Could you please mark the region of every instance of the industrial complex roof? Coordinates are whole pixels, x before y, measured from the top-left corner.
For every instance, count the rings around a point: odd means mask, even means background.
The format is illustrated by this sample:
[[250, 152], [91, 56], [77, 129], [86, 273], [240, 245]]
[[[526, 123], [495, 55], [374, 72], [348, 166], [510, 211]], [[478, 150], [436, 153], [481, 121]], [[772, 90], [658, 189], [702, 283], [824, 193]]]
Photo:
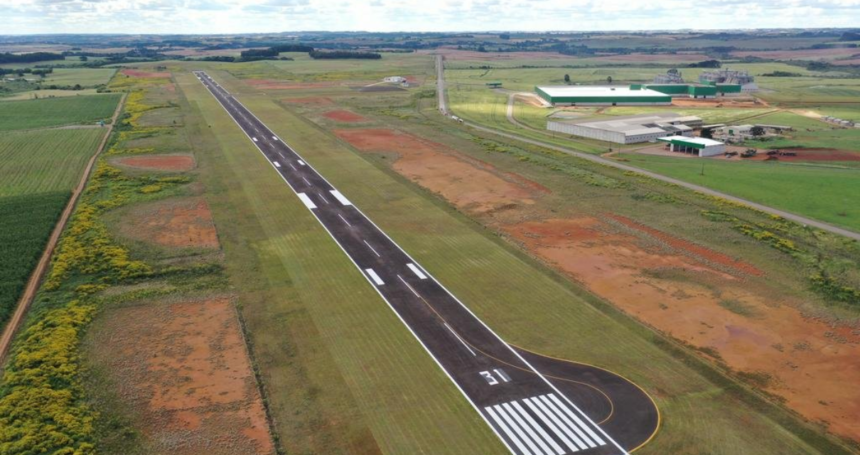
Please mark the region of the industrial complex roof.
[[585, 127], [609, 131], [621, 132], [629, 136], [661, 132], [666, 130], [666, 127], [670, 126], [675, 130], [681, 131], [691, 129], [681, 124], [671, 124], [695, 121], [700, 121], [699, 117], [691, 116], [681, 116], [677, 114], [667, 112], [665, 113], [658, 113], [616, 117], [593, 120], [568, 120], [562, 122], [568, 124], [574, 124]]
[[652, 90], [645, 89], [633, 90], [628, 86], [539, 86], [538, 88], [551, 97], [605, 97], [609, 96], [628, 97], [665, 97], [665, 94]]
[[665, 138], [658, 138], [657, 141], [670, 142], [679, 142], [696, 144], [704, 146], [715, 146], [724, 144], [722, 142], [711, 139], [698, 137], [667, 137]]

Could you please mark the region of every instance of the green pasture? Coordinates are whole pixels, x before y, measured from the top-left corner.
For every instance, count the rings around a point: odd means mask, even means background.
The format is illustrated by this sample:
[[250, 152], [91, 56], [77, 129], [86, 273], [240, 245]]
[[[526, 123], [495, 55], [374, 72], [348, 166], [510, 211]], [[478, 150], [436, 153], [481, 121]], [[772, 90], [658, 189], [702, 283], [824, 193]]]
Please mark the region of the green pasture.
[[0, 103], [0, 131], [4, 131], [20, 129], [29, 129], [56, 126], [84, 124], [93, 124], [100, 120], [109, 120], [113, 114], [120, 99], [120, 94], [107, 95], [51, 98], [20, 101], [10, 101]]
[[860, 231], [860, 207], [857, 203], [857, 196], [860, 192], [860, 169], [842, 169], [798, 164], [744, 161], [739, 162], [710, 159], [706, 160], [631, 154], [620, 155], [635, 166], [700, 185], [783, 210]]
[[117, 69], [111, 68], [56, 68], [41, 81], [43, 86], [57, 85], [62, 86], [70, 86], [79, 85], [83, 87], [91, 87], [106, 84], [115, 73]]

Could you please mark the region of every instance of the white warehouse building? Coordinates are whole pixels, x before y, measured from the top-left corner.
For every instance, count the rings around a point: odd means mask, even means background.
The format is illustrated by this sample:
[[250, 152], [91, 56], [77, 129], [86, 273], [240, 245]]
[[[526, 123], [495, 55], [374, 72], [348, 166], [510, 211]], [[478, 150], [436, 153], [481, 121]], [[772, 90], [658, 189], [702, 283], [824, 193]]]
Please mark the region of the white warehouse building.
[[726, 150], [726, 145], [722, 142], [711, 139], [696, 137], [666, 137], [657, 139], [657, 140], [668, 144], [671, 151], [676, 152], [694, 154], [700, 157], [707, 157], [724, 154]]
[[693, 116], [682, 116], [672, 113], [657, 113], [629, 116], [622, 116], [599, 120], [569, 121], [550, 121], [546, 124], [548, 130], [581, 137], [622, 144], [629, 144], [647, 142], [652, 142], [658, 138], [670, 136], [693, 136], [693, 127], [701, 126], [703, 122], [701, 118]]

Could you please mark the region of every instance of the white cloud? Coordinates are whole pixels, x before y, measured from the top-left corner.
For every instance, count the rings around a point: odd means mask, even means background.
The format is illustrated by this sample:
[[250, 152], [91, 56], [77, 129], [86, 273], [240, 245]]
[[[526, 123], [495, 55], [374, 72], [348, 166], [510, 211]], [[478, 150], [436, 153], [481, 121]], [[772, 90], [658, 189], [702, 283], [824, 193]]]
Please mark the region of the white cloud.
[[700, 29], [811, 27], [850, 27], [860, 23], [860, 0], [703, 0], [695, 2], [676, 0], [554, 0], [538, 1], [516, 0], [216, 0], [17, 0], [0, 3], [0, 17], [4, 18], [0, 34], [54, 33], [245, 33], [314, 30], [422, 31], [545, 30], [650, 30], [691, 28]]

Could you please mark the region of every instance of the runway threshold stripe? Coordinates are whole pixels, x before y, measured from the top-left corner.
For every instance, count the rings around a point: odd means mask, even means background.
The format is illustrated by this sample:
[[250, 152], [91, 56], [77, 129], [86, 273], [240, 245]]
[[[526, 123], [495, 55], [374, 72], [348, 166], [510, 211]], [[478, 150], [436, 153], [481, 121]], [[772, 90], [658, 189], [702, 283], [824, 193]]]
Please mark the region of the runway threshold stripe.
[[384, 285], [383, 281], [372, 268], [367, 268], [369, 269], [365, 269], [366, 272], [377, 285], [380, 286]]
[[548, 444], [554, 451], [558, 455], [563, 455], [564, 451], [544, 430], [518, 402], [511, 402], [512, 407], [516, 409], [525, 421], [541, 436], [542, 440]]
[[564, 422], [566, 427], [574, 431], [577, 435], [589, 448], [593, 448], [597, 446], [594, 442], [591, 441], [588, 437], [575, 423], [571, 421], [565, 413], [558, 409], [554, 403], [547, 398], [547, 394], [540, 397], [540, 398], [551, 412], [553, 412], [560, 420]]
[[504, 422], [495, 412], [491, 407], [486, 407], [485, 410], [490, 416], [497, 425], [522, 453], [528, 455], [532, 455], [523, 444], [516, 436], [508, 427]]
[[517, 409], [510, 403], [504, 403], [502, 406], [517, 423], [529, 436], [542, 450], [545, 455], [553, 455], [553, 453], [547, 445], [533, 430], [525, 420], [519, 413]]
[[418, 278], [423, 280], [428, 278], [427, 277], [417, 266], [416, 266], [412, 263], [408, 263], [407, 266]]
[[272, 163], [278, 168], [282, 167], [281, 166], [279, 162], [275, 161]]
[[606, 445], [605, 441], [598, 436], [595, 432], [572, 411], [565, 405], [553, 394], [549, 394], [550, 398], [556, 402], [562, 409], [564, 411], [591, 436], [592, 439], [598, 443], [598, 445]]
[[500, 405], [495, 405], [494, 409], [505, 421], [531, 450], [532, 453], [540, 454], [542, 453], [532, 441], [528, 437], [525, 433], [507, 413], [505, 409]]
[[338, 190], [331, 190], [330, 192], [341, 204], [345, 206], [349, 206], [352, 205], [349, 200], [344, 197]]
[[[588, 447], [583, 443], [574, 435], [554, 416], [542, 405], [538, 399], [534, 398], [530, 398], [523, 400], [526, 404], [553, 432], [572, 452], [576, 452], [580, 449], [585, 449]], [[576, 445], [572, 442], [576, 440]]]
[[298, 193], [298, 196], [303, 203], [305, 204], [308, 209], [316, 209], [317, 207], [311, 199], [304, 193]]

